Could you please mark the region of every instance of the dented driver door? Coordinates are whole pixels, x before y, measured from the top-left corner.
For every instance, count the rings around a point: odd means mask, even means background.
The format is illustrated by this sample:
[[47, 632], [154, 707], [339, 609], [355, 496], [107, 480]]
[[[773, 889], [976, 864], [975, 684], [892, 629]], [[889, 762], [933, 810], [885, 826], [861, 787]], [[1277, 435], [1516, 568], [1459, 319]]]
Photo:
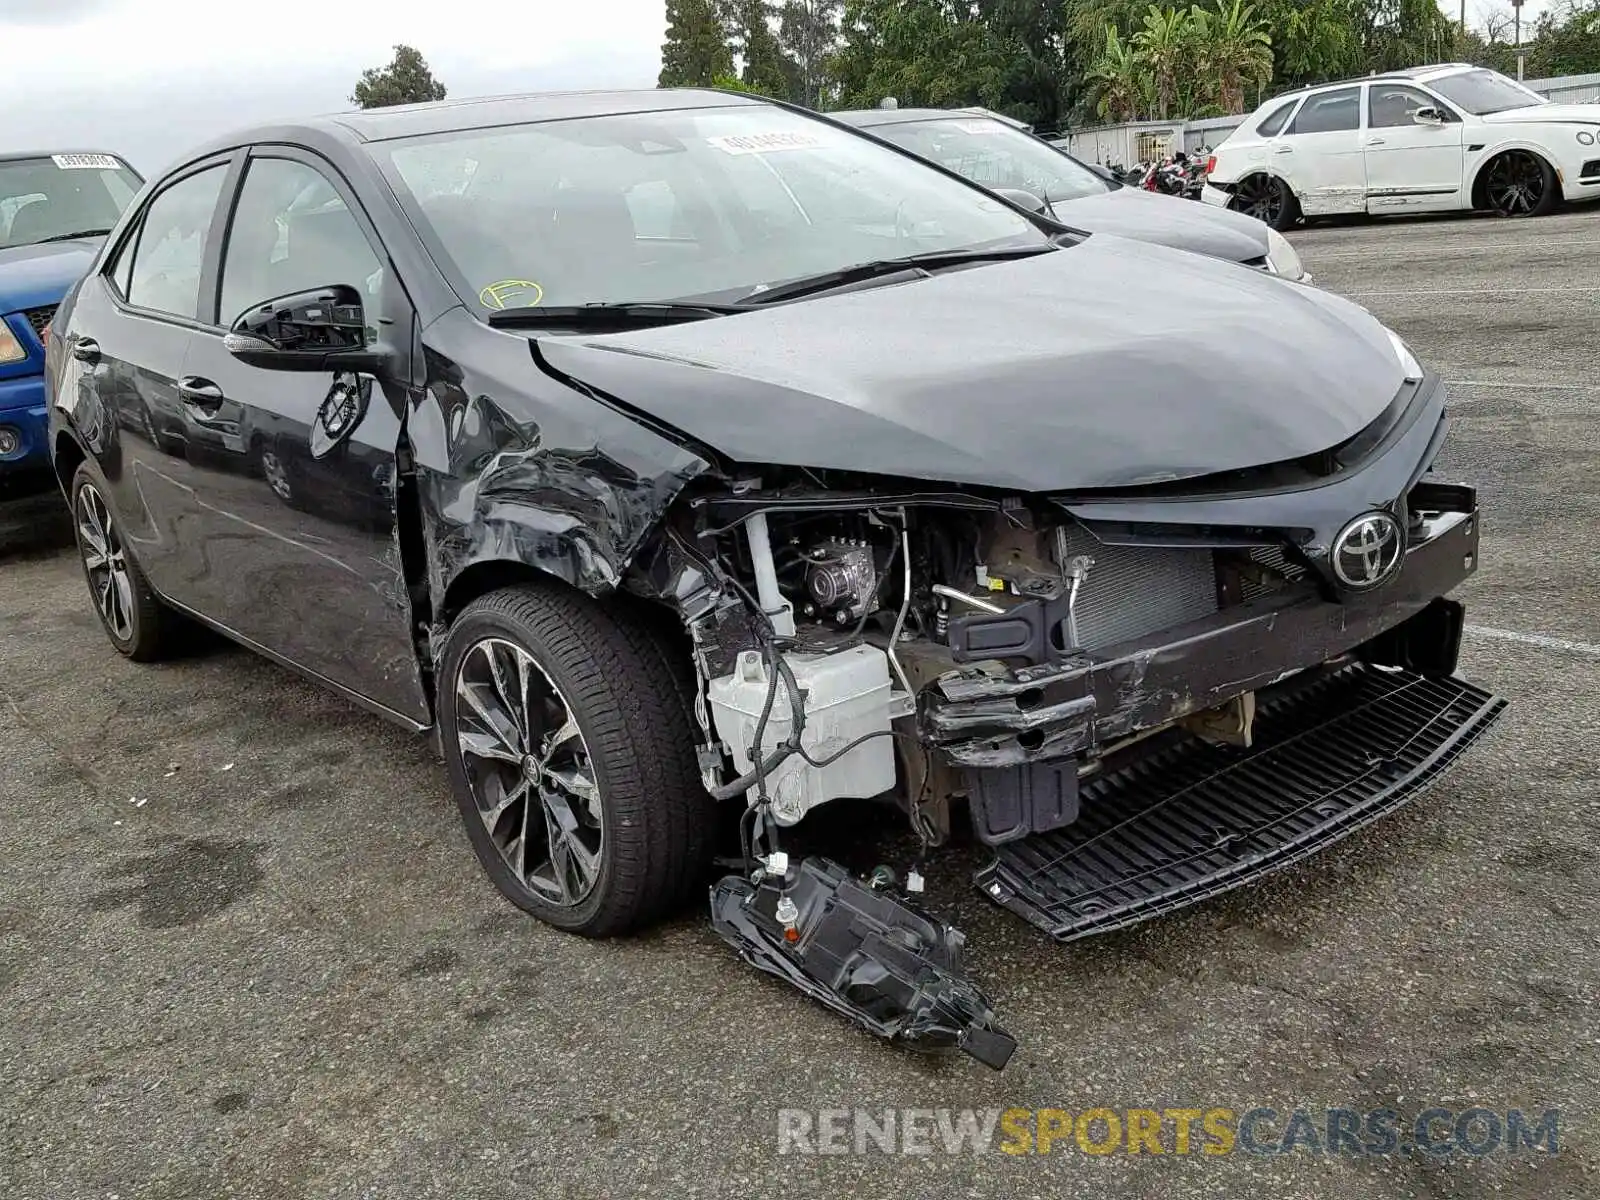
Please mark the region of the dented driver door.
[[[421, 725], [429, 720], [400, 553], [396, 512], [396, 458], [406, 405], [412, 309], [369, 227], [335, 176], [320, 160], [275, 147], [270, 154], [254, 154], [246, 168], [222, 257], [217, 321], [210, 332], [197, 335], [186, 363], [186, 385], [237, 414], [238, 432], [195, 473], [198, 536], [188, 538], [195, 606], [243, 638], [381, 710]], [[269, 300], [345, 284], [359, 293], [369, 337], [397, 348], [385, 368], [376, 373], [272, 369], [245, 363], [228, 351], [223, 334], [241, 314]]]

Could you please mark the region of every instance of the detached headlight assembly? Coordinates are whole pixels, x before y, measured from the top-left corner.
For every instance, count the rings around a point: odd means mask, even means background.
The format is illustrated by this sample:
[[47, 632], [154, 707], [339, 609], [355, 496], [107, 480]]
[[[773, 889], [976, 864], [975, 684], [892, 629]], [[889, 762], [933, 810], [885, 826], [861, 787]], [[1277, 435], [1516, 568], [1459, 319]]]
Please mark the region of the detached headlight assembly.
[[4, 319], [0, 317], [0, 364], [9, 364], [23, 361], [28, 357], [28, 353]]
[[1268, 251], [1266, 257], [1267, 268], [1273, 273], [1287, 279], [1298, 280], [1305, 277], [1305, 272], [1299, 255], [1287, 239], [1277, 231], [1269, 228], [1267, 233], [1268, 241]]
[[1400, 336], [1392, 330], [1384, 327], [1397, 359], [1408, 381], [1420, 381], [1424, 374], [1422, 366]]

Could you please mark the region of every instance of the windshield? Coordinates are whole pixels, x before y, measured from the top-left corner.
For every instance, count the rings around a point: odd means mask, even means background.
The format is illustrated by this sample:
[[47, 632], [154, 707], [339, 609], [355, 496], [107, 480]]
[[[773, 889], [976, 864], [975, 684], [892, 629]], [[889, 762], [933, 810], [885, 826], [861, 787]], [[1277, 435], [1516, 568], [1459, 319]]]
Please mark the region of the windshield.
[[1043, 232], [1003, 204], [857, 134], [774, 107], [744, 105], [555, 121], [401, 140], [373, 147], [386, 174], [479, 306], [479, 312], [510, 307], [736, 298], [758, 287], [882, 259], [967, 248], [1049, 244]]
[[1549, 103], [1545, 98], [1523, 87], [1507, 77], [1491, 70], [1481, 69], [1429, 80], [1427, 85], [1468, 113], [1479, 115]]
[[94, 231], [110, 231], [142, 185], [140, 177], [117, 158], [98, 154], [67, 154], [0, 162], [0, 248], [31, 244]]
[[871, 127], [870, 132], [920, 156], [936, 162], [987, 188], [1021, 188], [1054, 204], [1110, 191], [1112, 185], [1074, 160], [1023, 131], [991, 118], [913, 120]]

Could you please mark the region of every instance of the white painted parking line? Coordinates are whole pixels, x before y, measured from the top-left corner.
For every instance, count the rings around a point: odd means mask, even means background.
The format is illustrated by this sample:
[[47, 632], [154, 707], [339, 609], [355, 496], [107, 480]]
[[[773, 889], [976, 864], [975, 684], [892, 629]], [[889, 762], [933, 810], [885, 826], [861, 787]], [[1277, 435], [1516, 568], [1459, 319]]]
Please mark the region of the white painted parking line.
[[1444, 379], [1444, 383], [1449, 386], [1496, 389], [1567, 391], [1600, 391], [1600, 384], [1562, 384], [1543, 382], [1528, 382], [1493, 380]]
[[[1515, 241], [1496, 239], [1491, 242], [1440, 241], [1424, 246], [1415, 246], [1402, 249], [1384, 249], [1381, 254], [1387, 259], [1431, 259], [1446, 251], [1457, 251], [1477, 256], [1489, 248], [1498, 251], [1510, 249], [1559, 249], [1600, 245], [1600, 239], [1578, 239], [1547, 241], [1536, 239], [1519, 239]], [[1314, 244], [1302, 243], [1306, 251], [1305, 256], [1318, 262], [1333, 261], [1355, 261], [1372, 262], [1374, 254], [1373, 250], [1330, 252], [1317, 252]]]
[[1468, 295], [1506, 295], [1551, 294], [1574, 295], [1600, 292], [1600, 287], [1507, 288], [1488, 286], [1471, 288], [1427, 289], [1356, 292], [1343, 293], [1350, 298]]
[[1467, 626], [1466, 631], [1469, 635], [1513, 642], [1557, 650], [1600, 660], [1600, 645], [1573, 641], [1541, 634], [1533, 634], [1490, 627]]

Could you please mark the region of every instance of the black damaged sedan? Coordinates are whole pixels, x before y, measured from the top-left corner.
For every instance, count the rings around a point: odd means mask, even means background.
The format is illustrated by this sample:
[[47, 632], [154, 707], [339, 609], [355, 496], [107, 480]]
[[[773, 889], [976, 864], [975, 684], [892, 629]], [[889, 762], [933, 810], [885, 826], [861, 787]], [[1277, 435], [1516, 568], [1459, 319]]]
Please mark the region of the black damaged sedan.
[[596, 937], [640, 927], [704, 887], [721, 837], [739, 848], [710, 894], [713, 924], [745, 957], [880, 1033], [1004, 1063], [1013, 1045], [959, 963], [960, 935], [917, 903], [928, 858], [860, 880], [826, 857], [786, 854], [786, 832], [820, 804], [896, 803], [927, 850], [973, 838], [990, 849], [975, 882], [990, 898], [1062, 941], [1131, 924], [1294, 861], [1404, 803], [1495, 721], [1502, 703], [1455, 675], [1463, 608], [1445, 596], [1475, 569], [1480, 526], [1474, 490], [1430, 473], [1447, 426], [1443, 389], [1393, 334], [1357, 306], [1311, 288], [1166, 248], [1041, 224], [963, 179], [838, 125], [750, 98], [698, 90], [488, 99], [382, 110], [246, 131], [208, 146], [143, 191], [50, 328], [47, 381], [55, 468], [72, 509], [90, 597], [116, 650], [139, 661], [161, 658], [202, 622], [439, 743], [474, 851], [506, 898], [557, 927]]

